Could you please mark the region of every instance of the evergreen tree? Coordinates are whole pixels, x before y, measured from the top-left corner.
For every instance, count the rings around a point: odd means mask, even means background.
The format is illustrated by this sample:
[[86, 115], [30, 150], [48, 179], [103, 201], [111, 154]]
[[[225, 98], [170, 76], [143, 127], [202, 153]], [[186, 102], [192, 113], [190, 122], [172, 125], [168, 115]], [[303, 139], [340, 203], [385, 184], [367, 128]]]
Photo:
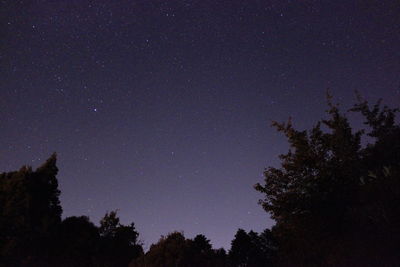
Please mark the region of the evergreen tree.
[[269, 230], [266, 230], [260, 235], [252, 230], [248, 233], [242, 229], [238, 229], [238, 230], [231, 244], [231, 248], [229, 252], [229, 259], [232, 266], [237, 267], [269, 267], [273, 264], [275, 248], [272, 244], [273, 244], [272, 235], [271, 237]]

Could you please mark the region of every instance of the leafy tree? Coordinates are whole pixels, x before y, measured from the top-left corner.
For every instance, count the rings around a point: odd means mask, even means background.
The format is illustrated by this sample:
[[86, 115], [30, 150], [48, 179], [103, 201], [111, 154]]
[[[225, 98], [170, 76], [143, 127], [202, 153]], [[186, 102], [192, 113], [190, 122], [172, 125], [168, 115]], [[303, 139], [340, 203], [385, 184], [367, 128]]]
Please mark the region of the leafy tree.
[[179, 232], [174, 232], [165, 237], [163, 235], [158, 242], [158, 243], [151, 245], [150, 250], [143, 256], [136, 261], [132, 262], [130, 266], [135, 266], [168, 267], [182, 266], [179, 265], [183, 258], [184, 253], [186, 244], [186, 240], [183, 234]]
[[106, 213], [104, 217], [101, 219], [100, 223], [100, 227], [99, 229], [101, 236], [106, 237], [115, 237], [117, 234], [118, 230], [121, 225], [120, 224], [120, 220], [117, 216], [117, 211], [113, 211], [109, 213]]
[[182, 233], [178, 232], [174, 232], [165, 237], [163, 235], [156, 244], [151, 245], [150, 250], [143, 256], [131, 262], [130, 267], [140, 267], [144, 266], [149, 267], [198, 267], [220, 267], [227, 266], [226, 253], [223, 249], [213, 250], [209, 240], [203, 235], [198, 235], [193, 239], [186, 239]]
[[61, 221], [62, 208], [60, 207], [58, 184], [56, 177], [58, 171], [56, 154], [53, 154], [45, 163], [34, 171], [30, 167], [24, 166], [18, 171], [0, 174], [0, 266], [103, 266], [127, 266], [131, 260], [136, 258], [143, 254], [143, 249], [138, 239], [139, 235], [135, 228], [133, 223], [129, 225], [122, 225], [115, 211], [106, 214], [100, 223], [99, 229], [85, 217], [69, 217]]
[[91, 222], [90, 222], [88, 217], [84, 216], [77, 217], [76, 216], [65, 218], [62, 222], [55, 237], [55, 247], [53, 251], [53, 266], [80, 266], [84, 267], [95, 266], [95, 260], [98, 255], [98, 248], [100, 240], [99, 229]]
[[237, 267], [242, 266], [251, 267], [272, 266], [274, 253], [273, 241], [269, 229], [266, 230], [260, 235], [253, 231], [247, 232], [239, 228], [231, 244], [231, 248], [229, 252], [229, 258], [231, 265]]
[[194, 266], [192, 267], [201, 266], [213, 266], [214, 256], [214, 252], [211, 245], [209, 240], [203, 235], [199, 234], [193, 239], [187, 239], [185, 245], [184, 253], [182, 259], [180, 263], [181, 266]]
[[135, 228], [134, 223], [127, 225], [123, 225], [121, 224], [116, 211], [111, 212], [106, 214], [100, 222], [99, 232], [100, 234], [100, 250], [98, 260], [101, 264], [101, 266], [127, 266], [133, 259], [137, 258], [143, 254], [143, 249], [138, 239], [139, 235]]
[[213, 255], [213, 261], [212, 259], [213, 266], [218, 267], [222, 267], [227, 266], [225, 267], [229, 266], [229, 264], [227, 254], [224, 248], [218, 248], [220, 249], [215, 249]]
[[[320, 121], [309, 131], [300, 131], [295, 129], [290, 121], [286, 123], [272, 123], [278, 130], [286, 135], [290, 146], [289, 153], [280, 156], [282, 163], [280, 168], [269, 167], [265, 171], [265, 185], [258, 184], [254, 187], [266, 196], [260, 203], [276, 222], [273, 232], [278, 241], [281, 265], [294, 266], [395, 266], [399, 264], [396, 252], [399, 248], [400, 210], [395, 203], [400, 201], [399, 161], [400, 157], [400, 133], [399, 126], [395, 124], [395, 114], [398, 110], [385, 107], [381, 108], [379, 101], [371, 110], [366, 101], [361, 101], [351, 110], [359, 112], [366, 118], [365, 124], [372, 130], [368, 134], [372, 142], [363, 147], [361, 145], [361, 139], [365, 130], [353, 131], [345, 114], [340, 113], [337, 105], [332, 104], [330, 95], [328, 98], [328, 111], [329, 119]], [[388, 243], [389, 237], [397, 241]], [[376, 241], [381, 241], [378, 249]], [[383, 229], [384, 224], [391, 226]]]
[[368, 173], [360, 178], [360, 190], [357, 207], [353, 211], [353, 216], [358, 219], [353, 221], [353, 232], [359, 242], [355, 244], [359, 255], [374, 255], [373, 259], [369, 259], [374, 266], [398, 266], [400, 263], [400, 258], [398, 252], [400, 248], [400, 206], [395, 203], [400, 203], [400, 125], [396, 123], [396, 114], [400, 109], [392, 109], [385, 106], [381, 107], [381, 100], [371, 107], [359, 97], [359, 102], [351, 111], [360, 112], [365, 118], [364, 124], [368, 126], [370, 130], [367, 134], [372, 139], [372, 143], [367, 144], [363, 152], [363, 166]]
[[34, 171], [30, 167], [24, 166], [18, 171], [0, 174], [0, 263], [7, 265], [12, 264], [28, 265], [38, 263], [39, 258], [44, 259], [48, 257], [49, 243], [52, 234], [61, 220], [62, 209], [59, 200], [59, 196], [58, 183], [56, 177], [58, 170], [56, 163], [56, 154], [53, 154], [45, 163]]

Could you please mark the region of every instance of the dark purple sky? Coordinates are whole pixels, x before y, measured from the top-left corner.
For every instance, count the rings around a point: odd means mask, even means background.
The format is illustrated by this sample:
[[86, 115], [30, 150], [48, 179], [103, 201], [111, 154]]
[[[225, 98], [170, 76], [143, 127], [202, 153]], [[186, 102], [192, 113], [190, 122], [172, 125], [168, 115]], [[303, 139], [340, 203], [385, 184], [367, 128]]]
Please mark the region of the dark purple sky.
[[49, 0], [31, 1], [1, 0], [0, 8], [0, 171], [11, 171], [26, 163], [36, 167], [55, 151], [59, 154], [59, 179], [64, 216], [87, 215], [96, 223], [108, 211], [117, 209], [124, 224], [134, 221], [147, 247], [162, 235], [175, 230], [183, 230], [187, 238], [203, 232], [216, 247], [228, 247], [238, 227], [260, 231], [274, 223], [256, 202], [262, 197], [251, 187], [261, 180], [264, 167], [278, 164], [277, 155], [287, 151], [285, 139], [269, 126], [271, 120], [284, 121], [291, 115], [298, 128], [309, 127], [324, 114], [326, 89], [330, 87], [335, 99], [348, 108], [354, 101], [354, 91], [358, 90], [368, 99], [374, 101], [381, 97], [390, 105], [398, 105], [400, 101], [400, 4], [399, 0], [355, 1], [267, 1], [263, 0], [233, 1], [186, 0], [178, 1], [123, 1]]

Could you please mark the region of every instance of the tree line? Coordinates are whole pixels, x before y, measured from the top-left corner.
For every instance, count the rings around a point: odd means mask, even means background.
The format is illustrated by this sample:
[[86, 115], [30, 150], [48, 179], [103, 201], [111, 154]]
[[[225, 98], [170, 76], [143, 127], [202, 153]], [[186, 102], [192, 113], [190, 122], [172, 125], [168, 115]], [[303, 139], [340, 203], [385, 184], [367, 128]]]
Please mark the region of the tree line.
[[61, 219], [62, 209], [59, 199], [58, 183], [56, 177], [58, 170], [56, 165], [57, 157], [54, 153], [45, 163], [34, 171], [29, 167], [25, 166], [17, 171], [0, 174], [0, 266], [43, 266], [80, 267], [160, 266], [240, 266], [244, 262], [255, 263], [268, 261], [272, 255], [273, 246], [270, 240], [271, 235], [268, 229], [259, 235], [252, 231], [248, 233], [242, 229], [238, 230], [232, 243], [232, 247], [228, 253], [223, 249], [213, 249], [208, 239], [203, 235], [198, 235], [192, 239], [185, 238], [183, 233], [177, 232], [170, 233], [151, 246], [148, 252], [144, 253], [138, 232], [133, 223], [126, 225], [121, 224], [116, 211], [107, 212], [97, 226], [85, 216], [73, 216]]
[[[84, 216], [61, 218], [62, 210], [58, 190], [56, 158], [55, 153], [41, 166], [35, 170], [26, 166], [17, 171], [0, 174], [0, 266], [128, 266], [132, 267], [207, 266], [247, 267], [270, 266], [276, 267], [307, 266], [400, 266], [400, 126], [395, 116], [399, 109], [382, 106], [380, 101], [371, 106], [360, 97], [355, 105], [346, 112], [341, 111], [328, 94], [327, 118], [319, 121], [309, 130], [296, 130], [290, 119], [287, 123], [274, 122], [273, 126], [287, 137], [290, 148], [286, 154], [280, 155], [281, 166], [277, 168], [271, 167], [265, 169], [264, 182], [255, 185], [255, 189], [265, 196], [259, 202], [277, 223], [271, 228], [259, 233], [238, 229], [227, 252], [223, 249], [213, 249], [206, 236], [198, 235], [192, 239], [186, 238], [182, 232], [174, 232], [162, 237], [145, 253], [134, 224], [122, 225], [116, 211], [106, 213], [97, 226]], [[349, 111], [360, 114], [364, 122], [364, 129], [353, 130], [348, 118]]]

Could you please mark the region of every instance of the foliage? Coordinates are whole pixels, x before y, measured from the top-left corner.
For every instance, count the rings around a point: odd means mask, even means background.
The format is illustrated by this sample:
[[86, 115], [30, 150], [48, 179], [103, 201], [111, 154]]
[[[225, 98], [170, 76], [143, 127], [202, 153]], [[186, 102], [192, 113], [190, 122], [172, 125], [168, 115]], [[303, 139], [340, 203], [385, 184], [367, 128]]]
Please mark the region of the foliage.
[[400, 202], [399, 160], [400, 156], [400, 126], [395, 124], [395, 114], [398, 110], [380, 106], [380, 101], [370, 109], [367, 102], [361, 100], [351, 111], [359, 112], [365, 117], [365, 125], [370, 128], [368, 135], [371, 142], [362, 148], [361, 140], [366, 130], [353, 131], [346, 115], [340, 112], [337, 105], [332, 104], [330, 95], [328, 98], [328, 111], [329, 119], [320, 121], [309, 131], [300, 131], [295, 129], [290, 121], [286, 123], [272, 123], [278, 130], [286, 135], [290, 146], [289, 153], [280, 156], [282, 163], [280, 168], [269, 167], [265, 171], [265, 185], [258, 184], [254, 187], [266, 196], [260, 203], [276, 222], [273, 232], [278, 241], [281, 265], [294, 266], [352, 266], [356, 265], [371, 266], [396, 266], [399, 262], [395, 252], [399, 250], [400, 208], [395, 204]]
[[29, 167], [24, 166], [18, 171], [0, 174], [0, 266], [100, 266], [104, 267], [127, 266], [131, 260], [143, 254], [142, 246], [138, 240], [139, 234], [136, 230], [133, 223], [127, 226], [120, 223], [115, 211], [107, 213], [101, 221], [99, 228], [90, 222], [88, 217], [69, 217], [61, 221], [62, 210], [59, 200], [60, 193], [56, 176], [58, 171], [56, 164], [56, 156], [54, 153], [45, 163], [34, 171]]
[[94, 261], [98, 253], [98, 245], [100, 241], [100, 237], [98, 228], [94, 224], [90, 222], [88, 217], [82, 216], [78, 217], [72, 216], [74, 217], [69, 217], [63, 220], [58, 230], [55, 245], [53, 252], [54, 257], [53, 261], [55, 266], [95, 266]]
[[53, 232], [61, 220], [62, 209], [58, 198], [60, 193], [56, 177], [58, 170], [56, 166], [56, 154], [53, 154], [46, 162], [35, 171], [30, 167], [24, 166], [18, 171], [0, 174], [0, 263], [7, 265], [11, 263], [32, 264], [39, 261], [39, 254], [41, 259], [47, 257], [49, 241]]
[[165, 237], [161, 237], [157, 244], [151, 245], [150, 250], [144, 255], [135, 261], [130, 264], [130, 266], [152, 266], [150, 267], [163, 266], [167, 267], [170, 266], [180, 266], [178, 262], [182, 261], [183, 255], [184, 250], [186, 245], [186, 241], [184, 235], [179, 232], [174, 232]]
[[274, 241], [270, 231], [267, 228], [263, 233], [259, 234], [253, 231], [247, 232], [239, 228], [231, 244], [231, 248], [229, 252], [229, 259], [232, 266], [262, 267], [263, 266], [273, 266], [273, 263], [276, 251]]
[[129, 265], [132, 267], [139, 267], [143, 266], [150, 267], [189, 267], [204, 266], [202, 267], [221, 266], [227, 266], [226, 253], [223, 249], [213, 250], [209, 240], [203, 235], [198, 235], [193, 239], [186, 239], [182, 233], [178, 232], [174, 232], [165, 237], [161, 237], [158, 243], [152, 245], [149, 250], [145, 255], [134, 261]]
[[135, 228], [134, 222], [127, 226], [121, 224], [116, 211], [111, 212], [106, 214], [100, 222], [99, 232], [101, 237], [100, 248], [98, 259], [103, 264], [100, 266], [128, 266], [129, 262], [143, 254], [143, 249], [138, 239], [139, 235]]

